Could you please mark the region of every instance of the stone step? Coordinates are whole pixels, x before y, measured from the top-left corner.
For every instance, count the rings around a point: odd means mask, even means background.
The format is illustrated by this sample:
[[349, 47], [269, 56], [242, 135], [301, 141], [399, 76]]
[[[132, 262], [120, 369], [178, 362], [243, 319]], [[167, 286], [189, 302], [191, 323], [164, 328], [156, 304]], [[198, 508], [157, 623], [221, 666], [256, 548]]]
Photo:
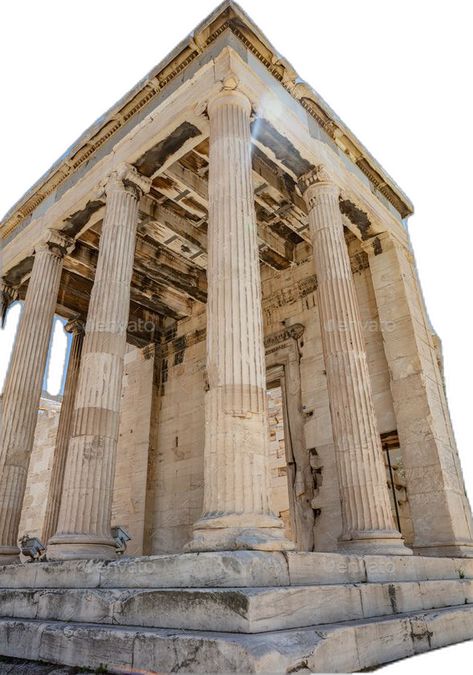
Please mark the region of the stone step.
[[0, 619], [0, 653], [4, 656], [35, 660], [93, 669], [104, 667], [111, 673], [176, 672], [201, 673], [256, 673], [319, 672], [342, 673], [358, 671], [473, 638], [473, 606], [462, 605], [433, 611], [412, 612], [381, 619], [366, 619], [343, 623], [253, 635], [126, 627], [113, 625], [107, 626], [82, 623], [50, 622], [31, 620]]
[[459, 579], [412, 582], [374, 583], [264, 588], [159, 589], [0, 589], [0, 617], [86, 622], [90, 623], [246, 633], [256, 633], [374, 617], [386, 615], [473, 603], [473, 580]]
[[339, 584], [365, 582], [412, 581], [443, 579], [473, 579], [473, 559], [460, 559], [411, 556], [355, 556], [336, 553], [306, 553], [302, 552], [274, 553], [251, 551], [236, 551], [224, 553], [193, 553], [131, 558], [123, 558], [112, 562], [92, 561], [71, 561], [10, 565], [0, 567], [0, 586], [6, 588], [195, 588], [216, 587], [267, 587], [296, 585]]

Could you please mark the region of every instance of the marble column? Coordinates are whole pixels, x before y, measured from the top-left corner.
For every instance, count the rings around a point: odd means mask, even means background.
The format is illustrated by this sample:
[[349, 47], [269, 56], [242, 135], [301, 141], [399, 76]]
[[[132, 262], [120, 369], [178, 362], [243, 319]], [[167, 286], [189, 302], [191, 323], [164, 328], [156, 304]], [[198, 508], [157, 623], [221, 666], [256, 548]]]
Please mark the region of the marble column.
[[84, 324], [80, 319], [76, 318], [66, 322], [65, 331], [72, 334], [72, 341], [69, 356], [66, 379], [60, 414], [51, 474], [41, 540], [46, 545], [50, 538], [56, 531], [62, 493], [67, 452], [71, 431], [71, 426], [83, 342]]
[[55, 230], [49, 230], [44, 240], [36, 247], [33, 266], [4, 388], [0, 454], [0, 563], [18, 562], [19, 550], [17, 544], [20, 519], [41, 394], [42, 385], [63, 263], [63, 258], [72, 240]]
[[338, 543], [341, 549], [356, 553], [384, 553], [411, 554], [394, 526], [380, 441], [372, 398], [370, 381], [357, 301], [339, 206], [339, 189], [331, 180], [323, 166], [319, 166], [301, 178], [300, 185], [308, 208], [314, 260], [318, 283], [317, 293], [321, 323], [322, 340], [333, 429], [342, 513], [342, 533]]
[[208, 105], [210, 124], [209, 188], [207, 341], [207, 366], [208, 388], [205, 398], [204, 496], [204, 513], [195, 525], [191, 542], [187, 546], [187, 550], [210, 550], [249, 549], [280, 550], [294, 546], [284, 538], [282, 521], [272, 513], [270, 501], [269, 468], [269, 442], [262, 321], [260, 276], [252, 177], [250, 123], [251, 105], [247, 97], [237, 90], [225, 89]]
[[142, 176], [131, 166], [124, 165], [112, 174], [106, 185], [106, 210], [102, 228], [98, 261], [90, 302], [80, 365], [78, 386], [74, 407], [71, 435], [67, 453], [63, 490], [56, 534], [49, 541], [47, 555], [49, 559], [85, 559], [90, 558], [113, 559], [115, 555], [115, 544], [111, 534], [111, 509], [117, 445], [123, 366], [130, 299], [130, 285], [133, 267], [139, 200], [141, 194], [149, 189], [150, 181]]

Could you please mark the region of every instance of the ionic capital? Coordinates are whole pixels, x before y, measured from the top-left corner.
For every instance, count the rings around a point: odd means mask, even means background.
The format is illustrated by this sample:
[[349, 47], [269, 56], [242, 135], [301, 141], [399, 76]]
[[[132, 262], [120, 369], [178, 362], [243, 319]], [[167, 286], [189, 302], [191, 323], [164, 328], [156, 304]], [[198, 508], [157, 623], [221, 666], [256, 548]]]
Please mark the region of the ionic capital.
[[75, 317], [67, 321], [64, 326], [64, 330], [69, 333], [73, 335], [78, 335], [84, 333], [85, 328], [85, 324], [83, 320], [79, 317]]
[[13, 303], [18, 297], [18, 291], [12, 286], [3, 278], [0, 281], [0, 299], [1, 303], [0, 310], [0, 324], [3, 329], [5, 322], [6, 314], [11, 303]]
[[229, 75], [223, 82], [223, 88], [208, 102], [207, 111], [210, 118], [218, 108], [227, 105], [236, 105], [244, 110], [250, 118], [252, 107], [250, 99], [238, 88], [239, 83], [238, 78], [234, 75]]
[[302, 175], [298, 180], [298, 184], [302, 194], [310, 209], [315, 205], [318, 194], [325, 193], [330, 193], [338, 199], [340, 192], [340, 188], [332, 179], [324, 164], [319, 164], [314, 167], [308, 172]]
[[134, 166], [126, 163], [122, 163], [104, 180], [99, 189], [103, 193], [108, 195], [112, 192], [117, 191], [126, 191], [132, 193], [138, 200], [143, 194], [147, 194], [151, 188], [152, 180], [140, 174]]
[[46, 251], [60, 258], [64, 257], [65, 255], [73, 250], [76, 241], [71, 237], [63, 233], [62, 231], [50, 228], [45, 234], [35, 247], [35, 253]]

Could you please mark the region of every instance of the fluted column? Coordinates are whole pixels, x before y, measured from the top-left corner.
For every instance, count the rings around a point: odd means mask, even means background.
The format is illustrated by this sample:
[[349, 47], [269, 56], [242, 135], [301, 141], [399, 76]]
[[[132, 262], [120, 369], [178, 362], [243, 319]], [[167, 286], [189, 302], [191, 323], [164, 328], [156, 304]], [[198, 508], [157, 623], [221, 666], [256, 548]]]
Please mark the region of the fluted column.
[[308, 207], [314, 259], [318, 282], [318, 299], [325, 364], [336, 454], [342, 513], [342, 534], [339, 542], [340, 548], [354, 552], [410, 554], [394, 524], [387, 487], [385, 470], [371, 391], [371, 387], [357, 301], [339, 206], [339, 189], [330, 179], [323, 166], [319, 166], [299, 180]]
[[204, 514], [194, 526], [193, 538], [187, 548], [191, 550], [220, 550], [242, 548], [275, 550], [294, 547], [283, 536], [283, 522], [272, 513], [270, 502], [269, 467], [269, 443], [262, 322], [260, 277], [252, 178], [250, 124], [251, 105], [246, 96], [235, 90], [225, 89], [207, 106], [210, 122], [208, 262], [207, 343], [207, 363], [208, 389], [205, 399]]
[[139, 199], [142, 192], [149, 189], [150, 180], [144, 178], [132, 167], [125, 165], [112, 174], [106, 185], [106, 211], [103, 223], [95, 279], [91, 295], [81, 359], [78, 387], [74, 407], [71, 436], [67, 452], [66, 465], [57, 532], [49, 541], [47, 552], [48, 559], [115, 558], [115, 545], [111, 533], [111, 509], [117, 445], [122, 378], [130, 297], [130, 285], [133, 266]]
[[48, 542], [51, 536], [56, 532], [60, 507], [68, 445], [70, 437], [72, 417], [77, 386], [84, 331], [84, 323], [78, 318], [66, 322], [65, 330], [73, 336], [69, 356], [66, 379], [57, 432], [53, 462], [41, 539], [44, 544]]
[[19, 552], [17, 543], [22, 504], [26, 485], [28, 467], [31, 455], [49, 343], [65, 252], [73, 241], [56, 230], [49, 230], [46, 238], [36, 247], [33, 266], [4, 388], [0, 456], [0, 562], [17, 562]]

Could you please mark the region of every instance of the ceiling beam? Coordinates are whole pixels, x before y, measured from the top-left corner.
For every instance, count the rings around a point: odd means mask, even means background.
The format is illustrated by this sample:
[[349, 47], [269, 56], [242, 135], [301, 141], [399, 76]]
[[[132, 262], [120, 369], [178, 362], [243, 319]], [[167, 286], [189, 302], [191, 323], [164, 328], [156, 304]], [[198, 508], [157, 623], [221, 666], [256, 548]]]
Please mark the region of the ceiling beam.
[[[287, 242], [282, 238], [263, 225], [257, 222], [258, 243], [260, 250], [260, 257], [263, 262], [276, 269], [282, 269], [288, 267], [292, 258], [292, 250], [290, 246], [288, 250]], [[189, 169], [179, 164], [175, 164], [167, 170], [167, 175], [180, 186], [182, 190], [187, 189], [192, 196], [194, 200], [205, 206], [208, 211], [208, 181]], [[255, 193], [255, 199], [258, 203], [261, 199]]]
[[[134, 266], [131, 284], [131, 296], [134, 302], [161, 315], [168, 315], [177, 320], [191, 315], [193, 302], [189, 294], [173, 286], [174, 277], [183, 276], [173, 271], [165, 270], [161, 273], [141, 263], [138, 268]], [[93, 282], [97, 264], [98, 250], [78, 241], [75, 248], [70, 255], [65, 257], [64, 262], [65, 269]], [[205, 293], [201, 292], [200, 297], [205, 299]], [[180, 285], [185, 283], [179, 279], [179, 280]]]

